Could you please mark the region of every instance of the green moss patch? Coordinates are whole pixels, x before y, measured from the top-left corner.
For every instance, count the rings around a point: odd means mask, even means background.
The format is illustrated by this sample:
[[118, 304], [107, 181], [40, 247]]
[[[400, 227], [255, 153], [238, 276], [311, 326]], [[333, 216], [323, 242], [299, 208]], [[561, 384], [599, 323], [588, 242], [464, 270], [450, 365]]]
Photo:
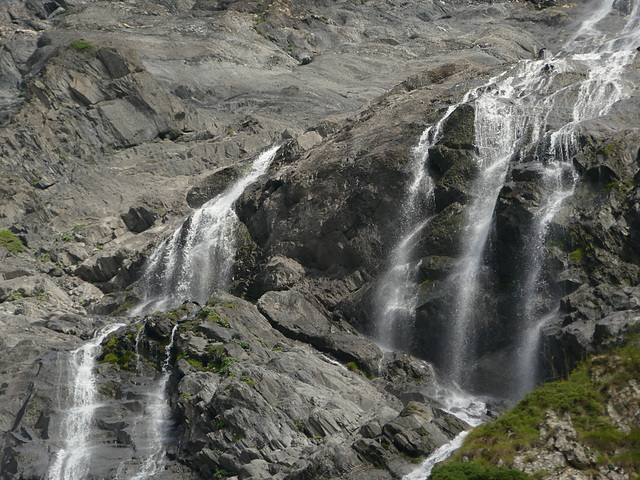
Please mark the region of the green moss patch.
[[25, 247], [21, 240], [16, 237], [13, 233], [7, 230], [2, 230], [0, 233], [0, 244], [11, 252], [15, 255], [25, 251]]
[[186, 360], [194, 369], [201, 371], [208, 371], [226, 375], [232, 374], [231, 367], [234, 363], [238, 363], [240, 361], [228, 353], [223, 345], [214, 345], [209, 346], [205, 355], [201, 357], [194, 357], [186, 353], [180, 354], [177, 358]]
[[[227, 320], [223, 319], [219, 314], [210, 308], [203, 308], [198, 314], [198, 318], [202, 319], [207, 322], [216, 323], [221, 326], [225, 328], [230, 328], [230, 325]], [[232, 306], [235, 308], [235, 305]]]
[[69, 45], [72, 49], [78, 52], [87, 53], [92, 53], [97, 52], [98, 48], [87, 41], [82, 39], [72, 41]]

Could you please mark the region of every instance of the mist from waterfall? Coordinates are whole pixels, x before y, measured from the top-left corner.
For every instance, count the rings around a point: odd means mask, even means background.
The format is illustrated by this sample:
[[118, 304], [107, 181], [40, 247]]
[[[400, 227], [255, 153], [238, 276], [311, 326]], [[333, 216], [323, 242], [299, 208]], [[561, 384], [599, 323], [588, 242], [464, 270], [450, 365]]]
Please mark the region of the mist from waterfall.
[[238, 219], [233, 207], [246, 188], [266, 172], [277, 152], [279, 146], [272, 146], [257, 156], [248, 172], [224, 191], [198, 209], [168, 238], [157, 247], [145, 265], [140, 284], [145, 296], [139, 305], [132, 310], [131, 315], [139, 315], [178, 306], [186, 301], [193, 301], [204, 304], [215, 289], [228, 290], [230, 273], [234, 260]]

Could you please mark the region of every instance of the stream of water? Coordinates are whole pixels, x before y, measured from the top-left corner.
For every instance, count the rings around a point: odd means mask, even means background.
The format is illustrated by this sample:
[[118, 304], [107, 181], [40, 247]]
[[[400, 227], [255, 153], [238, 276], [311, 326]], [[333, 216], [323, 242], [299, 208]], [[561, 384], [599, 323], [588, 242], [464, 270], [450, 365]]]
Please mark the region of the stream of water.
[[134, 441], [138, 447], [137, 456], [143, 458], [139, 472], [133, 476], [127, 476], [126, 480], [140, 480], [151, 479], [163, 469], [165, 462], [166, 448], [172, 425], [170, 411], [167, 396], [167, 389], [171, 371], [171, 361], [178, 324], [173, 326], [169, 344], [165, 347], [165, 358], [163, 363], [161, 376], [153, 390], [148, 393], [144, 411], [141, 416], [146, 420], [142, 425], [137, 425]]
[[94, 414], [99, 407], [95, 377], [93, 371], [96, 366], [96, 357], [101, 350], [101, 343], [109, 334], [121, 328], [125, 324], [112, 324], [104, 327], [96, 333], [93, 339], [69, 353], [66, 372], [68, 377], [69, 387], [67, 398], [60, 405], [65, 405], [65, 409], [62, 413], [61, 433], [64, 439], [64, 447], [56, 452], [55, 459], [49, 470], [48, 480], [80, 480], [86, 478], [91, 466], [92, 448], [92, 434]]
[[[476, 160], [481, 172], [475, 183], [463, 228], [463, 253], [455, 273], [456, 303], [448, 342], [450, 355], [446, 367], [460, 384], [467, 386], [469, 366], [480, 355], [475, 342], [483, 321], [477, 316], [485, 314], [478, 306], [478, 296], [483, 286], [481, 276], [483, 269], [488, 268], [486, 253], [497, 201], [513, 161], [527, 160], [540, 171], [541, 201], [535, 213], [524, 254], [524, 266], [520, 292], [520, 333], [515, 342], [517, 390], [519, 395], [531, 389], [537, 382], [538, 332], [550, 310], [541, 310], [537, 298], [544, 290], [540, 277], [545, 256], [544, 252], [549, 226], [565, 201], [573, 194], [577, 178], [572, 162], [578, 151], [578, 132], [582, 122], [606, 115], [615, 103], [629, 95], [632, 90], [623, 80], [623, 72], [635, 57], [635, 46], [640, 40], [638, 33], [637, 6], [627, 20], [621, 34], [609, 39], [597, 27], [612, 12], [610, 0], [592, 11], [578, 32], [559, 54], [554, 57], [533, 61], [523, 61], [499, 80], [491, 82], [474, 95]], [[561, 124], [561, 128], [553, 128], [553, 124]], [[572, 76], [579, 80], [567, 82]]]
[[157, 247], [145, 266], [140, 285], [145, 294], [143, 301], [132, 310], [132, 316], [161, 311], [180, 305], [186, 301], [194, 301], [204, 305], [213, 291], [217, 289], [227, 290], [230, 279], [230, 272], [235, 255], [235, 241], [238, 219], [233, 206], [246, 189], [250, 185], [266, 172], [276, 154], [279, 147], [275, 145], [262, 152], [254, 161], [249, 171], [221, 194], [206, 203], [198, 209], [168, 238]]

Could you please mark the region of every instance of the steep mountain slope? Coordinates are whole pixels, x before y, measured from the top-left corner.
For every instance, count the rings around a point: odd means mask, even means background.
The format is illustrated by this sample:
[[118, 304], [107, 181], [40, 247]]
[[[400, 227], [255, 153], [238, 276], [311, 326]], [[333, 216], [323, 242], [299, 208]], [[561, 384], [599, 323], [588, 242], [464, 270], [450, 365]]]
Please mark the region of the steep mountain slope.
[[[457, 317], [458, 272], [470, 234], [464, 223], [481, 173], [474, 161], [485, 146], [476, 142], [481, 94], [493, 90], [496, 76], [535, 63], [540, 77], [553, 78], [547, 93], [571, 91], [545, 119], [548, 133], [563, 123], [579, 97], [571, 87], [590, 77], [589, 70], [563, 70], [553, 56], [575, 40], [580, 23], [601, 4], [587, 1], [268, 1], [176, 0], [72, 1], [9, 0], [0, 12], [0, 231], [0, 320], [1, 478], [48, 478], [64, 439], [69, 350], [79, 348], [100, 325], [117, 322], [129, 325], [106, 338], [93, 372], [100, 400], [86, 438], [99, 452], [90, 469], [95, 478], [352, 478], [399, 478], [411, 471], [415, 463], [470, 426], [453, 416], [440, 393], [453, 387], [441, 378], [448, 374], [475, 391], [511, 400], [524, 394], [514, 362], [529, 310], [544, 314], [536, 380], [566, 373], [584, 356], [621, 342], [638, 317], [639, 247], [637, 58], [633, 57], [620, 76], [626, 95], [602, 115], [579, 124], [563, 181], [572, 185], [543, 234], [536, 237], [535, 221], [551, 196], [544, 169], [556, 158], [541, 146], [511, 157], [489, 214], [490, 226], [480, 268], [475, 316], [482, 323], [468, 335], [475, 351], [464, 359], [463, 379], [450, 368], [448, 330]], [[216, 292], [206, 306], [191, 303], [141, 318], [120, 318], [144, 295], [143, 266], [154, 250], [190, 213], [242, 176], [253, 156], [275, 142], [282, 145], [267, 173], [247, 189], [235, 207], [239, 218], [231, 293]], [[407, 233], [405, 202], [422, 133], [438, 124], [442, 129], [429, 148], [428, 172], [433, 185], [428, 225], [416, 233], [413, 286], [419, 290], [410, 325], [400, 333], [402, 352], [384, 352], [370, 340], [378, 333], [380, 285], [400, 238]], [[635, 14], [633, 2], [615, 1], [606, 12], [610, 31]], [[531, 472], [528, 449], [510, 465]], [[534, 289], [527, 287], [532, 251], [537, 260]], [[549, 419], [573, 435], [564, 411]], [[608, 353], [597, 365], [613, 370], [617, 360]], [[515, 105], [527, 92], [518, 97], [501, 96], [501, 105]], [[155, 435], [167, 419], [175, 420], [175, 429]], [[150, 453], [140, 445], [159, 447]]]

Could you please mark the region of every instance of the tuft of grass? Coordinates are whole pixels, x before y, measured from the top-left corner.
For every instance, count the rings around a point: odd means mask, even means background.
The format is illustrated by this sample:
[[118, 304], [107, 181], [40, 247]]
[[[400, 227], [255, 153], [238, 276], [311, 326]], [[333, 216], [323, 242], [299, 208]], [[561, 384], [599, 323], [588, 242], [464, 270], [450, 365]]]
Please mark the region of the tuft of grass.
[[231, 342], [236, 344], [238, 345], [246, 351], [250, 351], [251, 349], [250, 343], [244, 340], [242, 340], [237, 338], [233, 338], [232, 337]]
[[85, 40], [81, 39], [79, 40], [75, 40], [70, 43], [71, 48], [78, 52], [88, 53], [92, 53], [98, 51], [97, 47]]
[[13, 254], [16, 255], [25, 251], [25, 247], [21, 240], [8, 230], [2, 230], [0, 233], [0, 244], [8, 250]]
[[448, 464], [436, 466], [431, 473], [430, 480], [531, 480], [531, 476], [523, 472], [505, 467], [494, 467], [484, 466], [474, 462]]
[[225, 328], [230, 328], [230, 325], [227, 320], [223, 319], [218, 313], [209, 308], [205, 307], [198, 313], [198, 317], [204, 319], [204, 321], [209, 322], [216, 323], [221, 326]]

